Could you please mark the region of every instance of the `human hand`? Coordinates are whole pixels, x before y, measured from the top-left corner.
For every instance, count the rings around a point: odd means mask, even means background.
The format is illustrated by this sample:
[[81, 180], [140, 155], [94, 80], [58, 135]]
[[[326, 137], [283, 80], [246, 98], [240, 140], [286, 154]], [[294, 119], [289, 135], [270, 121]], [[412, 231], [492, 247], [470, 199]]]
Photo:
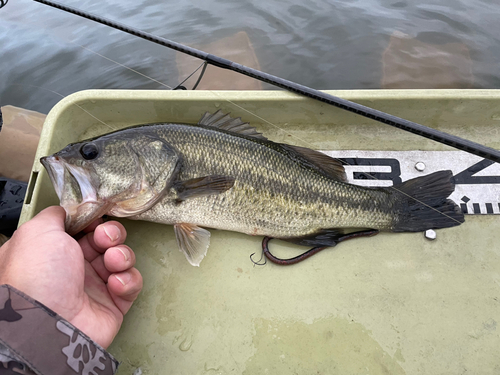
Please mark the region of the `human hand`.
[[17, 230], [9, 241], [0, 248], [0, 284], [9, 284], [42, 303], [78, 328], [103, 347], [109, 346], [121, 326], [124, 314], [128, 311], [142, 288], [142, 277], [135, 267], [135, 253], [127, 246], [123, 244], [126, 238], [126, 231], [122, 224], [113, 221], [102, 223], [102, 219], [96, 220], [82, 232], [87, 233], [77, 241], [64, 231], [65, 210], [61, 207], [53, 206], [44, 210]]

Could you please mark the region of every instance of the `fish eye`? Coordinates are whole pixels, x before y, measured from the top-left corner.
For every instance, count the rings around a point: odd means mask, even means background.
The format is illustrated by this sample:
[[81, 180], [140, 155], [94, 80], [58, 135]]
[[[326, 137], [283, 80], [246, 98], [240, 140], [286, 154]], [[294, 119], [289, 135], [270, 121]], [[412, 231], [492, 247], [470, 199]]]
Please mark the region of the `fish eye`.
[[80, 148], [80, 152], [84, 159], [89, 160], [95, 159], [98, 155], [99, 151], [97, 147], [94, 143], [86, 143]]

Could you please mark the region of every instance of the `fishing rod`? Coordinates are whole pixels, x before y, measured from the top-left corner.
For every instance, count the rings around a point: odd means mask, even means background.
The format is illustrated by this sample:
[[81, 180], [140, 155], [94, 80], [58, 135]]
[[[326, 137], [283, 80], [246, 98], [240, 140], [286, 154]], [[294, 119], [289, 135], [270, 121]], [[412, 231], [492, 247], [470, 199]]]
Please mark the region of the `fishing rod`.
[[211, 54], [143, 31], [84, 11], [49, 0], [33, 0], [105, 25], [175, 50], [203, 60], [212, 65], [217, 67], [234, 71], [287, 90], [334, 106], [383, 123], [418, 135], [455, 148], [468, 152], [495, 162], [500, 162], [500, 151], [465, 139], [436, 130], [414, 122], [337, 97], [299, 84], [231, 61]]

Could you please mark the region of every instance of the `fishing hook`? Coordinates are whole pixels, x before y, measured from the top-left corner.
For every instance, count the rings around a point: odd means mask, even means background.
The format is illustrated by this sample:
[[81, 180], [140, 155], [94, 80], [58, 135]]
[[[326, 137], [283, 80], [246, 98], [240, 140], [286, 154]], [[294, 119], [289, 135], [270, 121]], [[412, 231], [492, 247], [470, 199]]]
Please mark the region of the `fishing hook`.
[[4, 7], [8, 2], [8, 0], [0, 0], [0, 9]]
[[[264, 258], [264, 253], [261, 254], [261, 258], [257, 261], [254, 261], [253, 259], [253, 255], [254, 257], [255, 253], [253, 253], [250, 255], [250, 259], [254, 265], [262, 266], [268, 263], [267, 262], [267, 261], [265, 257]], [[263, 263], [262, 261], [263, 259]]]
[[[370, 230], [365, 230], [346, 234], [339, 237], [331, 245], [327, 246], [322, 246], [314, 247], [295, 257], [286, 259], [282, 259], [275, 256], [271, 253], [268, 247], [268, 243], [273, 238], [269, 237], [265, 237], [262, 242], [263, 255], [269, 260], [275, 264], [284, 265], [292, 265], [300, 262], [308, 258], [329, 247], [334, 247], [339, 243], [348, 240], [356, 238], [367, 237], [373, 236], [379, 233], [379, 231], [374, 229], [368, 229]], [[252, 256], [250, 256], [252, 261], [255, 264], [259, 265], [263, 265], [266, 263], [257, 263], [253, 261]]]

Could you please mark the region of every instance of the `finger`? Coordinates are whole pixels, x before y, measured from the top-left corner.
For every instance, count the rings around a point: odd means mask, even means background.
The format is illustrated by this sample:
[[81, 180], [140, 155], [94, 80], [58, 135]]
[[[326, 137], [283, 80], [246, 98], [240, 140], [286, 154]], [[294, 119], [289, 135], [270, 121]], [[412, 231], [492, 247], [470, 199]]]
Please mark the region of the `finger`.
[[98, 218], [91, 223], [85, 228], [83, 230], [84, 233], [89, 233], [94, 231], [98, 225], [102, 224], [104, 222], [103, 218]]
[[95, 228], [93, 239], [96, 249], [100, 249], [105, 250], [113, 246], [119, 245], [124, 243], [126, 239], [127, 234], [125, 229], [123, 225], [116, 221], [110, 221], [99, 225]]
[[98, 256], [102, 254], [101, 249], [98, 250], [93, 238], [94, 236], [94, 232], [91, 232], [78, 239], [78, 242], [82, 250], [85, 259], [89, 262], [91, 262], [95, 260]]
[[134, 252], [128, 246], [124, 245], [120, 245], [108, 249], [104, 255], [104, 264], [107, 270], [113, 273], [125, 271], [130, 268], [134, 267], [136, 259]]
[[108, 248], [122, 244], [126, 238], [126, 230], [121, 223], [114, 221], [109, 221], [96, 226], [95, 231], [87, 234], [78, 240], [86, 261], [92, 262], [97, 257], [106, 251]]
[[100, 278], [106, 283], [109, 277], [111, 276], [112, 272], [109, 271], [106, 267], [104, 263], [104, 256], [100, 254], [100, 255], [96, 257], [93, 261], [90, 262], [90, 264]]
[[135, 268], [132, 268], [124, 272], [112, 274], [108, 280], [107, 288], [115, 304], [123, 314], [126, 314], [142, 289], [143, 283], [142, 277], [139, 271]]
[[90, 263], [93, 268], [101, 279], [106, 283], [112, 273], [122, 272], [127, 270], [134, 266], [136, 258], [132, 250], [127, 245], [120, 245], [106, 250], [105, 254], [100, 254], [96, 257]]

